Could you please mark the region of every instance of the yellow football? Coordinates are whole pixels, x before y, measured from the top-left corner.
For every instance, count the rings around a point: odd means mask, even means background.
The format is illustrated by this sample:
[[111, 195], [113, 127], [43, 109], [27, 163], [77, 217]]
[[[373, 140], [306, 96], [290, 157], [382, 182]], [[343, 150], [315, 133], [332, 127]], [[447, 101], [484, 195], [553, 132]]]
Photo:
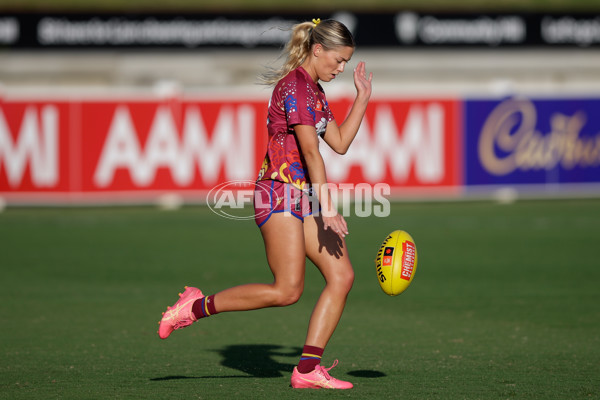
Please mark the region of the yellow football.
[[381, 288], [385, 293], [391, 296], [395, 296], [400, 294], [406, 290], [413, 280], [417, 265], [417, 251], [415, 243], [412, 237], [406, 232], [402, 230], [396, 230], [389, 234], [383, 242], [379, 249], [375, 260], [375, 264], [378, 281]]

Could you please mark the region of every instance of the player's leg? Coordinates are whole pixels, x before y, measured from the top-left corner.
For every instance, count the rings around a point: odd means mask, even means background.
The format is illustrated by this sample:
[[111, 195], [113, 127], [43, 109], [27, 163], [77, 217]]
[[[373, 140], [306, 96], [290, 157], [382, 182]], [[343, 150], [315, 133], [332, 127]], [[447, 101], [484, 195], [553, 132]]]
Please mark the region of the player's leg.
[[345, 240], [332, 231], [324, 229], [321, 216], [306, 217], [304, 225], [306, 254], [317, 267], [325, 279], [326, 283], [311, 316], [306, 340], [306, 344], [325, 348], [340, 319], [346, 303], [347, 296], [353, 284], [354, 278], [354, 271], [349, 256]]
[[265, 224], [260, 227], [264, 239], [268, 262], [274, 277], [273, 282], [268, 284], [259, 283], [247, 284], [233, 287], [207, 297], [197, 288], [187, 287], [175, 304], [167, 309], [159, 323], [159, 336], [163, 339], [167, 338], [174, 330], [188, 326], [198, 319], [210, 316], [220, 312], [250, 310], [292, 304], [298, 300], [303, 290], [306, 258], [304, 243], [304, 233], [302, 221], [286, 213], [274, 213]]
[[294, 370], [291, 381], [294, 388], [311, 388], [320, 387], [325, 388], [346, 389], [354, 387], [351, 383], [332, 378], [328, 373], [329, 369], [320, 366], [320, 358], [339, 321], [346, 303], [347, 296], [352, 286], [354, 279], [354, 272], [348, 256], [345, 240], [330, 230], [324, 230], [321, 216], [306, 217], [304, 221], [306, 254], [318, 268], [325, 279], [326, 283], [311, 316], [302, 357], [299, 364]]
[[275, 306], [285, 306], [295, 303], [303, 292], [306, 257], [304, 242], [304, 234], [302, 221], [288, 213], [273, 213], [269, 219], [260, 229], [264, 240], [267, 260], [274, 277], [273, 283], [267, 284], [248, 284], [230, 288], [215, 294], [216, 312], [249, 310]]

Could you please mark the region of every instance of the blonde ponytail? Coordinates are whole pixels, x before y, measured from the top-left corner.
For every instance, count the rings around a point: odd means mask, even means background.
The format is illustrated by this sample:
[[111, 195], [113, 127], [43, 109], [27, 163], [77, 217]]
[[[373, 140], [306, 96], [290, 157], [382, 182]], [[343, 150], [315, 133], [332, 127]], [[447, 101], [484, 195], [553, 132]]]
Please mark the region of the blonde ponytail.
[[268, 85], [274, 85], [291, 71], [295, 69], [302, 64], [309, 54], [313, 44], [319, 43], [326, 49], [330, 49], [341, 46], [355, 47], [354, 39], [348, 29], [341, 23], [335, 20], [327, 20], [321, 21], [319, 19], [312, 22], [304, 22], [293, 26], [290, 38], [283, 52], [281, 57], [287, 55], [286, 60], [282, 66], [278, 69], [267, 67], [267, 70], [261, 74], [260, 79], [261, 83]]

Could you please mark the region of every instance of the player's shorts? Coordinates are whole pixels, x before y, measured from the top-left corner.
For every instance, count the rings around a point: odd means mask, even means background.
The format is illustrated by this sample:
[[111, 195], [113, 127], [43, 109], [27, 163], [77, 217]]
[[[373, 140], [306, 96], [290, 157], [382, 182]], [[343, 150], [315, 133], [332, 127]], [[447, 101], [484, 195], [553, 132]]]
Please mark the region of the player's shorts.
[[287, 212], [304, 222], [304, 217], [312, 215], [313, 211], [312, 203], [316, 198], [290, 184], [272, 180], [264, 180], [256, 182], [254, 196], [254, 200], [255, 222], [259, 227], [265, 224], [273, 213]]

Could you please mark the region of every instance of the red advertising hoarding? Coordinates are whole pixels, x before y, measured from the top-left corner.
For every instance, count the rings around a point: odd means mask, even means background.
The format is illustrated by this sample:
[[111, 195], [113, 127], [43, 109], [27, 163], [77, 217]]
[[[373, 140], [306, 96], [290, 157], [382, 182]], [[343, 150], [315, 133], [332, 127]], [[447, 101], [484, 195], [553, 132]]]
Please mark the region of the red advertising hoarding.
[[[89, 202], [110, 203], [124, 201], [149, 202], [166, 193], [174, 193], [191, 201], [202, 202], [210, 189], [222, 182], [255, 179], [266, 149], [266, 100], [209, 100], [188, 98], [152, 99], [33, 100], [0, 101], [0, 195], [12, 203], [60, 203]], [[425, 191], [438, 191], [447, 195], [456, 193], [462, 182], [459, 129], [460, 117], [460, 101], [448, 99], [372, 99], [359, 133], [347, 154], [339, 156], [322, 145], [329, 181], [337, 183], [387, 183], [395, 196]], [[339, 124], [350, 109], [351, 99], [329, 99]]]

